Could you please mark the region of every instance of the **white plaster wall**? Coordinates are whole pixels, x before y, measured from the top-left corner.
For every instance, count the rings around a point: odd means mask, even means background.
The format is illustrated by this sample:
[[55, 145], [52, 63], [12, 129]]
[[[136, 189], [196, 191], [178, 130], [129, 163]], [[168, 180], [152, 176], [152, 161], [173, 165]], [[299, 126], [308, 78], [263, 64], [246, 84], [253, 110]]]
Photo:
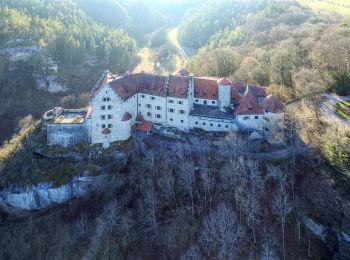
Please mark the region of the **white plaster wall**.
[[[188, 130], [189, 128], [189, 116], [190, 108], [191, 104], [189, 103], [187, 99], [176, 98], [172, 97], [168, 97], [167, 100], [167, 125], [174, 127], [176, 127], [183, 130]], [[184, 110], [185, 112], [184, 114], [180, 114], [180, 110]], [[170, 109], [174, 109], [174, 112], [170, 112], [169, 108]], [[173, 103], [170, 103], [169, 100], [173, 100]], [[179, 102], [183, 102], [180, 105]], [[182, 120], [183, 122], [180, 121]]]
[[227, 86], [219, 85], [218, 88], [218, 94], [220, 106], [225, 107], [229, 107], [231, 102], [231, 86]]
[[206, 100], [207, 104], [207, 105], [212, 106], [218, 106], [218, 100], [214, 99], [210, 100], [212, 99], [204, 99], [198, 98], [194, 98], [194, 103], [197, 104], [204, 105]]
[[[265, 127], [265, 122], [266, 122], [263, 118], [264, 115], [263, 114], [261, 115], [237, 115], [236, 118], [238, 123], [241, 124], [246, 127], [250, 128], [254, 128], [259, 130], [263, 130], [264, 125]], [[249, 117], [249, 119], [248, 120], [244, 120], [245, 117]], [[254, 118], [257, 117], [258, 117], [258, 119]]]
[[[91, 116], [92, 123], [91, 132], [91, 140], [93, 144], [102, 143], [106, 147], [109, 143], [114, 141], [121, 140], [121, 136], [125, 136], [125, 133], [121, 132], [118, 127], [125, 112], [125, 105], [123, 105], [124, 101], [113, 91], [109, 85], [105, 85], [100, 89], [92, 99], [91, 102], [92, 111]], [[107, 128], [108, 124], [112, 124], [111, 133], [107, 135], [102, 134], [102, 126], [104, 123]], [[102, 99], [108, 97], [112, 100], [106, 102]], [[108, 110], [107, 108], [108, 104], [112, 106], [112, 109]], [[101, 119], [102, 114], [106, 116], [106, 119]], [[101, 106], [106, 106], [105, 110], [101, 110]], [[108, 119], [108, 115], [112, 115], [112, 119]]]
[[[166, 97], [154, 96], [146, 94], [140, 93], [138, 95], [138, 102], [137, 107], [138, 113], [141, 113], [146, 120], [157, 123], [161, 123], [165, 124], [166, 122]], [[151, 108], [147, 108], [147, 104], [151, 105]], [[160, 106], [160, 110], [157, 110], [156, 106]], [[148, 116], [147, 113], [151, 113], [151, 117]], [[157, 118], [157, 114], [161, 116], [161, 118]], [[154, 100], [151, 100], [153, 96]]]
[[189, 125], [191, 129], [196, 128], [200, 128], [206, 131], [227, 132], [231, 131], [235, 131], [237, 130], [237, 126], [235, 122], [235, 120], [231, 120], [217, 119], [209, 118], [194, 116], [190, 116], [189, 119]]

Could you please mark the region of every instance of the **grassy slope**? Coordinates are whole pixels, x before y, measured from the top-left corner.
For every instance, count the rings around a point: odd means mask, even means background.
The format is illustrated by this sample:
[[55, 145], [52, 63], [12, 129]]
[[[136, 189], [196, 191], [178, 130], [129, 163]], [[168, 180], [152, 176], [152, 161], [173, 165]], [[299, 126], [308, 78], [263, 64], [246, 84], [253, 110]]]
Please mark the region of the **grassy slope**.
[[350, 2], [347, 0], [326, 0], [328, 1], [322, 0], [299, 0], [299, 2], [308, 7], [311, 9], [318, 11], [329, 11], [337, 13], [344, 15], [350, 15]]

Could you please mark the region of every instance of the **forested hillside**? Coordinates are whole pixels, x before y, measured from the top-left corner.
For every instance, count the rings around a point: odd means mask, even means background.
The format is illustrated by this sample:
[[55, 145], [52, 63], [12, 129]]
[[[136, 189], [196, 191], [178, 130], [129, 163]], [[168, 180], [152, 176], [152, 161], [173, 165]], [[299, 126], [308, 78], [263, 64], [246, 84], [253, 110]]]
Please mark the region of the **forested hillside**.
[[3, 1], [1, 8], [1, 27], [0, 36], [3, 43], [14, 38], [34, 42], [46, 50], [49, 54], [54, 56], [60, 63], [71, 65], [76, 65], [80, 64], [90, 55], [94, 56], [102, 63], [114, 71], [124, 72], [132, 67], [135, 61], [136, 49], [135, 41], [127, 35], [124, 31], [116, 29], [112, 29], [90, 20], [74, 1], [28, 1]]
[[[0, 144], [5, 141], [0, 150], [0, 201], [8, 191], [11, 196], [6, 196], [27, 205], [47, 203], [46, 198], [61, 204], [44, 210], [22, 211], [5, 206], [0, 211], [0, 259], [260, 259], [350, 259], [350, 121], [337, 117], [327, 97], [340, 98], [337, 94], [350, 94], [350, 18], [347, 14], [348, 4], [342, 0], [285, 1], [263, 0], [181, 0], [175, 1], [159, 0], [0, 0]], [[115, 142], [107, 149], [85, 142], [70, 148], [46, 145], [46, 127], [40, 128], [39, 119], [45, 111], [56, 106], [75, 108], [86, 106], [89, 94], [101, 72], [107, 69], [120, 74], [150, 65], [149, 71], [169, 74], [170, 70], [161, 70], [177, 55], [186, 60], [186, 46], [198, 51], [185, 65], [196, 76], [216, 76], [266, 87], [267, 94], [276, 94], [286, 105], [282, 143], [273, 144], [244, 131], [221, 133], [206, 133], [198, 129], [190, 133], [179, 131], [134, 135], [126, 142]], [[96, 182], [98, 189], [89, 196], [69, 201], [57, 199], [73, 193], [71, 186], [80, 192], [87, 187], [89, 178], [104, 175], [104, 181]], [[38, 87], [41, 78], [53, 78], [68, 88], [50, 93], [48, 86]], [[29, 57], [16, 59], [17, 51], [29, 47]], [[122, 170], [115, 166], [121, 153], [125, 159]], [[148, 62], [139, 63], [138, 55], [143, 49]], [[77, 187], [74, 180], [79, 176], [85, 185]], [[344, 105], [340, 108], [350, 117], [350, 107]], [[13, 48], [14, 55], [2, 55]], [[34, 191], [28, 185], [37, 185]], [[163, 67], [158, 70], [160, 60]]]
[[[278, 94], [285, 101], [311, 93], [332, 88], [340, 94], [347, 94], [350, 89], [350, 59], [349, 50], [350, 42], [349, 37], [350, 33], [349, 18], [337, 14], [327, 13], [317, 14], [296, 2], [269, 3], [255, 13], [251, 12], [240, 17], [235, 24], [227, 24], [214, 32], [205, 28], [207, 22], [203, 20], [198, 30], [204, 30], [207, 38], [202, 44], [203, 46], [195, 57], [187, 64], [194, 74], [220, 76], [230, 76], [236, 80], [268, 86], [271, 92]], [[185, 31], [190, 30], [194, 24], [186, 24], [200, 14], [204, 17], [208, 17], [207, 12], [215, 13], [218, 17], [222, 12], [208, 6], [195, 14], [184, 23]], [[194, 33], [183, 35], [187, 42], [197, 38]]]

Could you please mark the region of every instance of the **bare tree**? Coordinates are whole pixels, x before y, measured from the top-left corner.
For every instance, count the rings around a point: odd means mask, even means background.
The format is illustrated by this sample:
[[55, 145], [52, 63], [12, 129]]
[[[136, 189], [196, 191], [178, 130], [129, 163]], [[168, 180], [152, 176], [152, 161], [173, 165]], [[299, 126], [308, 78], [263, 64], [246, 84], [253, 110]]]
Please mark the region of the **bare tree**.
[[191, 211], [193, 218], [194, 216], [194, 195], [196, 183], [195, 182], [195, 167], [193, 159], [191, 156], [190, 151], [186, 150], [187, 149], [183, 146], [178, 146], [178, 156], [179, 178], [179, 182], [180, 184], [182, 189], [190, 196], [191, 204]]
[[199, 247], [195, 245], [191, 245], [186, 251], [184, 255], [181, 258], [181, 260], [199, 260], [204, 259], [201, 254], [198, 248]]
[[238, 223], [235, 215], [230, 207], [224, 204], [220, 204], [217, 209], [204, 218], [203, 225], [203, 230], [200, 238], [201, 244], [208, 258], [227, 259], [234, 259], [237, 253], [240, 248], [245, 242], [245, 232], [243, 227]]
[[75, 233], [77, 236], [77, 238], [81, 238], [86, 236], [88, 232], [88, 220], [86, 215], [85, 214], [81, 214], [79, 218], [80, 219], [77, 219], [75, 226]]
[[159, 232], [159, 225], [157, 217], [156, 198], [156, 196], [153, 183], [149, 182], [147, 186], [144, 199], [141, 201], [140, 206], [140, 210], [141, 220], [143, 227], [145, 233], [151, 245], [158, 244]]
[[279, 182], [279, 186], [277, 192], [277, 193], [273, 202], [273, 208], [279, 219], [280, 225], [281, 223], [282, 237], [282, 241], [283, 259], [286, 259], [285, 248], [285, 232], [286, 220], [289, 213], [291, 212], [292, 208], [289, 202], [288, 194], [286, 188], [286, 178], [285, 176], [281, 176]]

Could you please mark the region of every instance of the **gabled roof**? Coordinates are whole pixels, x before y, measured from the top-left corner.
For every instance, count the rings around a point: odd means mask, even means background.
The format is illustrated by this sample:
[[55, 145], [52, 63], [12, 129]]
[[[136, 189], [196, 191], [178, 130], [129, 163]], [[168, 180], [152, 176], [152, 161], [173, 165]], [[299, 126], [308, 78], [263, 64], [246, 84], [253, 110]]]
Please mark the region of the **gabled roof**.
[[197, 98], [207, 99], [216, 100], [218, 99], [218, 87], [217, 80], [216, 78], [206, 77], [195, 77], [194, 80], [194, 97]]
[[263, 114], [263, 110], [261, 106], [259, 106], [258, 99], [254, 92], [256, 92], [248, 85], [244, 94], [240, 101], [238, 106], [235, 110], [235, 114], [238, 115], [246, 115], [259, 114]]
[[122, 121], [127, 121], [131, 119], [132, 117], [132, 115], [130, 113], [126, 112], [125, 112], [122, 118]]
[[177, 76], [182, 76], [187, 77], [191, 74], [188, 70], [184, 69], [181, 69], [177, 71], [173, 74]]
[[220, 80], [217, 80], [218, 85], [227, 86], [231, 85], [232, 83], [230, 80], [225, 77], [222, 78], [218, 79]]
[[143, 116], [140, 114], [139, 113], [136, 117], [136, 119], [135, 123], [132, 127], [133, 130], [143, 131], [146, 132], [150, 132], [152, 130], [153, 126], [154, 125], [150, 122], [145, 120]]
[[285, 111], [286, 107], [275, 95], [272, 94], [268, 96], [262, 101], [261, 106], [266, 112], [277, 113], [281, 113]]
[[188, 77], [178, 76], [169, 76], [168, 91], [168, 96], [173, 97], [186, 99], [188, 95], [188, 89], [189, 81]]

